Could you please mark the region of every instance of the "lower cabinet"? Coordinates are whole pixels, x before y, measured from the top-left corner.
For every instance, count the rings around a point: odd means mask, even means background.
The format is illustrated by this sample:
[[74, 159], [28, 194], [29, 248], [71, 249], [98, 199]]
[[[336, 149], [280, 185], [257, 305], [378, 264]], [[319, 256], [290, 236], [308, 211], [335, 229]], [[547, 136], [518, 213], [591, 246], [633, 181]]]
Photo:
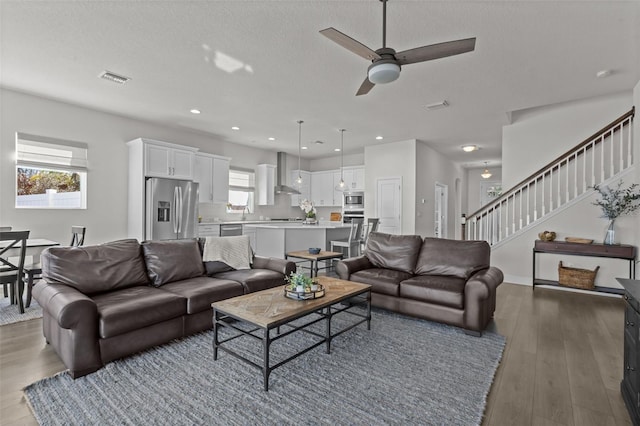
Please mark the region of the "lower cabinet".
[[217, 237], [220, 236], [220, 225], [218, 224], [199, 224], [198, 227], [198, 237], [202, 237], [213, 236]]
[[621, 392], [634, 426], [640, 424], [640, 373], [639, 369], [640, 365], [639, 358], [640, 352], [639, 339], [640, 321], [640, 302], [628, 293], [624, 297], [626, 302], [625, 319], [624, 346], [624, 364], [623, 379], [621, 383]]

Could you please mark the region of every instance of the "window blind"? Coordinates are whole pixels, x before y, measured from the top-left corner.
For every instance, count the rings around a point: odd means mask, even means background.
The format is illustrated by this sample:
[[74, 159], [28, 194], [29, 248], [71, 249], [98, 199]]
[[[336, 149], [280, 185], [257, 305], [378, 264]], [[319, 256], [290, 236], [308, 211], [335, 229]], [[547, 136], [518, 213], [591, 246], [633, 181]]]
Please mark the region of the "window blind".
[[88, 147], [86, 143], [62, 140], [41, 136], [32, 135], [24, 133], [16, 133], [16, 156], [18, 165], [27, 167], [48, 168], [77, 171], [86, 171], [88, 167]]

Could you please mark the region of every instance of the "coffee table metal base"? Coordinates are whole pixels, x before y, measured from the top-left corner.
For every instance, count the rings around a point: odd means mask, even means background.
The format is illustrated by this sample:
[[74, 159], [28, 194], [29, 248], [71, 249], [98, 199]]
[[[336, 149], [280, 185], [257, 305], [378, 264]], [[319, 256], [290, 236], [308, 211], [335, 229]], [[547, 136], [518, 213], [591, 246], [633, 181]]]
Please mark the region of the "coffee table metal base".
[[[248, 330], [238, 327], [231, 319], [254, 325], [249, 321], [221, 311], [214, 307], [213, 318], [213, 327], [214, 331], [213, 346], [214, 361], [218, 359], [218, 351], [221, 350], [261, 370], [263, 374], [264, 391], [268, 391], [269, 385], [269, 376], [273, 370], [319, 346], [326, 345], [326, 353], [330, 355], [332, 339], [363, 323], [367, 322], [367, 330], [371, 330], [371, 294], [368, 290], [360, 297], [354, 297], [346, 304], [336, 304], [325, 307], [317, 311], [294, 318], [282, 323], [277, 323], [267, 327], [255, 326]], [[298, 331], [302, 331], [322, 339], [287, 358], [273, 365], [270, 362], [270, 347], [272, 343]], [[225, 346], [225, 343], [243, 336], [247, 336], [261, 341], [263, 349], [262, 366], [237, 352]], [[360, 318], [360, 320], [337, 332], [333, 333], [331, 327], [331, 320], [334, 316], [343, 312]], [[221, 327], [231, 328], [239, 333], [227, 338], [220, 340], [219, 333]], [[325, 322], [325, 331], [323, 335], [308, 328], [319, 322]], [[290, 322], [313, 315], [318, 317], [302, 325], [294, 325]], [[366, 308], [365, 314], [353, 311], [354, 306], [360, 306], [364, 304]], [[283, 326], [290, 328], [283, 332], [279, 329]], [[276, 329], [276, 335], [272, 336], [271, 330]]]

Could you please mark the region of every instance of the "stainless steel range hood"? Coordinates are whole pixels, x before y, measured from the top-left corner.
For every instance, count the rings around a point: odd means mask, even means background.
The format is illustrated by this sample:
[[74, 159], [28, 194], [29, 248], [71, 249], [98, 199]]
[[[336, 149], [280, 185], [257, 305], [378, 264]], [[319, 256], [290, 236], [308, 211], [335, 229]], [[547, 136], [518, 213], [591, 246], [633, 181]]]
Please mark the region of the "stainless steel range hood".
[[275, 192], [279, 194], [300, 194], [300, 192], [294, 188], [286, 185], [287, 179], [286, 158], [287, 154], [284, 152], [277, 152], [277, 177], [276, 181]]

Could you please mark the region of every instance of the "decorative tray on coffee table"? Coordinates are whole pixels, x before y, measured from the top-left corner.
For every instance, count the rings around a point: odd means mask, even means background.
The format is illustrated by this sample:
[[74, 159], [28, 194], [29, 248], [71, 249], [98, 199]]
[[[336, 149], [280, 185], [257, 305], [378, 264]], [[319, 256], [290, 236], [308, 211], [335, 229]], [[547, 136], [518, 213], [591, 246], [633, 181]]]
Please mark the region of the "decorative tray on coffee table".
[[321, 284], [317, 284], [317, 290], [313, 291], [304, 291], [300, 292], [293, 290], [291, 290], [289, 286], [284, 286], [284, 292], [285, 296], [291, 299], [298, 300], [306, 300], [315, 299], [325, 296], [325, 289]]

